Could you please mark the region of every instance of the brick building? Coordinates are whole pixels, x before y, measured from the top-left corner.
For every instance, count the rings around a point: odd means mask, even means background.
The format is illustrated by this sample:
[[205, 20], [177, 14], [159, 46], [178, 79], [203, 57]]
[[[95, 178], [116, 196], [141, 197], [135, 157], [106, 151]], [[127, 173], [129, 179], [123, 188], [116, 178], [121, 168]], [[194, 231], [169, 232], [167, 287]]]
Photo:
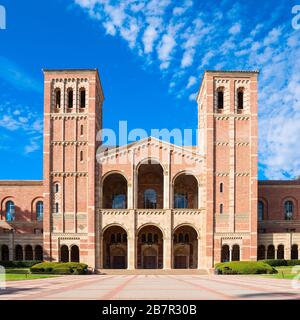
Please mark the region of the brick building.
[[197, 98], [198, 110], [198, 146], [184, 147], [171, 144], [151, 137], [118, 147], [103, 148], [101, 144], [102, 108], [104, 97], [98, 71], [92, 70], [44, 70], [44, 181], [0, 181], [0, 260], [24, 260], [41, 259], [53, 261], [80, 261], [98, 269], [109, 268], [199, 268], [210, 268], [217, 262], [231, 260], [252, 260], [277, 257], [297, 258], [300, 241], [299, 205], [300, 193], [300, 181], [257, 181], [257, 72], [231, 71], [205, 71]]

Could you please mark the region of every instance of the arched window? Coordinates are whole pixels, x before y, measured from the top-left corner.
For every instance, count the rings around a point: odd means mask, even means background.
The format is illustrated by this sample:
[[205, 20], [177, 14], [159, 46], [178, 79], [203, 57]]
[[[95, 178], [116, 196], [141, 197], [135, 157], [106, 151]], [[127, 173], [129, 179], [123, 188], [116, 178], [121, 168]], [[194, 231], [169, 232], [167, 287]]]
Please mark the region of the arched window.
[[43, 218], [43, 203], [42, 201], [38, 201], [36, 204], [36, 214], [37, 220], [42, 220]]
[[68, 89], [68, 108], [73, 108], [73, 89]]
[[6, 221], [14, 221], [15, 219], [15, 206], [13, 201], [8, 201], [6, 204]]
[[148, 241], [146, 242], [150, 243], [153, 243], [153, 237], [152, 233], [148, 233]]
[[121, 243], [121, 233], [117, 233], [117, 243]]
[[239, 88], [241, 89], [238, 89], [237, 96], [237, 106], [239, 110], [242, 110], [244, 107], [244, 92], [243, 88]]
[[184, 208], [188, 208], [188, 194], [186, 193], [175, 193], [174, 198], [174, 208], [178, 208], [179, 209]]
[[16, 245], [15, 250], [15, 260], [18, 261], [22, 261], [23, 259], [23, 249], [21, 245]]
[[55, 106], [56, 108], [60, 108], [61, 106], [61, 91], [58, 87], [55, 91]]
[[38, 261], [42, 261], [43, 259], [43, 250], [42, 246], [38, 245], [35, 248], [35, 260]]
[[1, 261], [9, 261], [9, 247], [6, 245], [2, 245], [1, 250], [1, 258], [0, 256]]
[[267, 259], [275, 259], [275, 249], [274, 245], [269, 245], [267, 251]]
[[57, 183], [55, 183], [54, 188], [54, 192], [57, 193], [59, 192], [59, 184]]
[[179, 243], [183, 243], [184, 242], [184, 238], [182, 233], [179, 233], [179, 235], [178, 239]]
[[233, 245], [232, 250], [232, 261], [239, 261], [240, 259], [240, 249], [239, 245]]
[[142, 234], [141, 237], [141, 241], [142, 243], [146, 243], [146, 234]]
[[228, 245], [223, 245], [221, 251], [221, 262], [228, 262], [230, 259], [230, 250]]
[[83, 159], [83, 151], [80, 151], [80, 160], [82, 163]]
[[220, 109], [224, 109], [224, 90], [223, 88], [219, 88], [217, 92], [217, 108]]
[[147, 209], [156, 209], [157, 207], [157, 195], [155, 190], [151, 189], [146, 189], [144, 193], [144, 208]]
[[84, 127], [82, 124], [80, 127], [80, 135], [83, 136], [84, 132]]
[[86, 106], [86, 90], [83, 88], [81, 88], [80, 91], [80, 108], [85, 108]]
[[59, 213], [59, 203], [55, 203], [55, 213]]
[[258, 221], [260, 221], [264, 220], [264, 203], [262, 201], [258, 201]]
[[298, 246], [299, 245], [295, 244], [293, 246], [292, 244], [291, 251], [291, 259], [298, 259]]
[[34, 260], [33, 259], [33, 250], [31, 245], [27, 245], [25, 248], [25, 260], [30, 261]]
[[259, 245], [257, 251], [257, 260], [264, 260], [265, 258], [265, 246], [263, 245]]
[[220, 214], [224, 213], [223, 212], [223, 204], [220, 204]]
[[284, 206], [284, 214], [285, 220], [289, 220], [293, 219], [293, 202], [289, 200], [290, 201], [285, 201]]
[[79, 247], [77, 245], [73, 245], [71, 248], [71, 262], [80, 262], [80, 260]]
[[64, 245], [62, 247], [61, 245], [60, 256], [60, 261], [63, 262], [69, 262], [69, 250], [68, 246]]
[[220, 183], [220, 193], [223, 193], [223, 183]]
[[284, 245], [278, 245], [277, 252], [277, 259], [284, 259]]
[[184, 242], [187, 243], [189, 243], [189, 235], [187, 234], [185, 234], [184, 238]]

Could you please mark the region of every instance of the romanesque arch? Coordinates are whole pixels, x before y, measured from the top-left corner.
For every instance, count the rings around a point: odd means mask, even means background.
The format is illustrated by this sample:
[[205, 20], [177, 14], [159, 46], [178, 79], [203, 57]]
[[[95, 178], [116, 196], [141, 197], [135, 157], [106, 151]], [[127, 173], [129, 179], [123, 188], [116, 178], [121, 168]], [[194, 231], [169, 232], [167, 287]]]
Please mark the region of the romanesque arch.
[[266, 250], [264, 245], [259, 245], [257, 249], [257, 260], [264, 260], [265, 258]]
[[163, 209], [163, 195], [164, 175], [164, 171], [162, 165], [157, 161], [152, 159], [148, 159], [143, 161], [137, 166], [138, 184], [138, 208], [153, 209]]
[[103, 233], [103, 267], [109, 269], [127, 269], [127, 233], [125, 229], [117, 225], [113, 225], [106, 228]]
[[80, 251], [78, 246], [76, 245], [72, 245], [71, 248], [71, 262], [80, 262]]
[[225, 245], [222, 246], [221, 253], [221, 262], [226, 262], [230, 261], [230, 250], [229, 246], [225, 244]]
[[9, 247], [6, 245], [2, 245], [1, 248], [1, 258], [0, 256], [1, 261], [9, 261]]
[[180, 172], [173, 180], [173, 208], [179, 208], [198, 209], [198, 182], [195, 176], [187, 172]]
[[25, 248], [25, 260], [29, 260], [27, 261], [33, 260], [33, 250], [31, 245], [26, 245]]
[[163, 268], [163, 233], [160, 228], [154, 225], [145, 225], [139, 229], [138, 233], [137, 244], [137, 268], [146, 269], [159, 269]]
[[177, 228], [173, 233], [173, 267], [176, 269], [182, 269], [197, 268], [198, 254], [198, 238], [197, 231], [192, 226], [186, 225], [182, 225]]
[[102, 185], [103, 208], [108, 209], [123, 209], [127, 208], [127, 196], [128, 184], [126, 179], [121, 173], [113, 172], [108, 174], [103, 178]]

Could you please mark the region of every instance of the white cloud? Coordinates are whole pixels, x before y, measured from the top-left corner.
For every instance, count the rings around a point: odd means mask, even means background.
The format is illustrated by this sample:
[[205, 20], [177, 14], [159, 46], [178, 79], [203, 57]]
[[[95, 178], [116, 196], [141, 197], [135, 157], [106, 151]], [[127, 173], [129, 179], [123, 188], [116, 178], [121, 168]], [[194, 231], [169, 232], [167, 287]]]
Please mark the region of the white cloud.
[[233, 35], [235, 35], [241, 32], [241, 25], [240, 23], [236, 23], [229, 29], [229, 33]]
[[187, 89], [188, 89], [193, 86], [197, 83], [197, 78], [193, 76], [190, 76], [188, 80], [188, 82], [186, 88]]

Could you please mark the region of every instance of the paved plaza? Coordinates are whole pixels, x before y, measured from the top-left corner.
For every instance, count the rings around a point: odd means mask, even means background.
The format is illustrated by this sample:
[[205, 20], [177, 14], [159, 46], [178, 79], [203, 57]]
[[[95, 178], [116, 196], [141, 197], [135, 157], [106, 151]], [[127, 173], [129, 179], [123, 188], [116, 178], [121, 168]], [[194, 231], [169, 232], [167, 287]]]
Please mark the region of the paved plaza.
[[0, 300], [50, 300], [54, 299], [63, 300], [67, 300], [71, 299], [76, 300], [100, 300], [147, 299], [152, 300], [163, 299], [172, 300], [176, 299], [191, 300], [209, 300], [213, 299], [222, 300], [251, 299], [300, 299], [300, 289], [293, 289], [291, 280], [278, 279], [274, 279], [258, 276], [227, 276], [205, 275], [89, 275], [87, 276], [66, 276], [54, 278], [8, 282], [6, 290], [0, 290]]

